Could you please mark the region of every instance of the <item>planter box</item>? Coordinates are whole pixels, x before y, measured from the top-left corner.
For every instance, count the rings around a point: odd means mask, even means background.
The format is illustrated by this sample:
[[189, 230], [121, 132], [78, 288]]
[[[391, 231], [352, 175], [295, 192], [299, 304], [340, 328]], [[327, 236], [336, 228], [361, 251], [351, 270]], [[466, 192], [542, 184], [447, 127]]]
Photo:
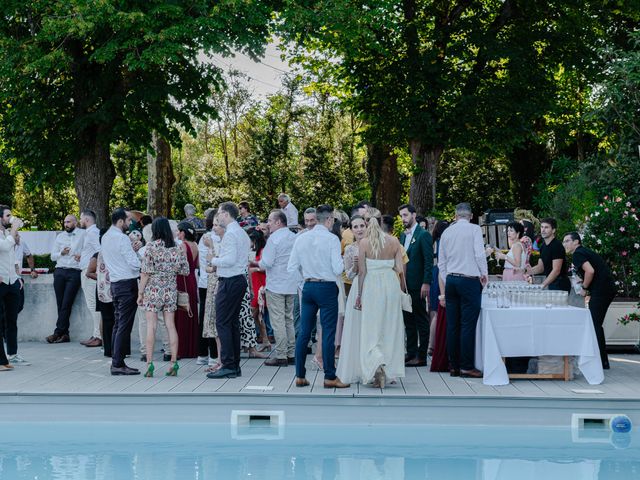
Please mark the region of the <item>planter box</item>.
[[618, 346], [635, 346], [640, 344], [640, 322], [631, 322], [626, 325], [617, 324], [618, 319], [629, 313], [638, 312], [637, 301], [622, 301], [614, 300], [610, 306], [603, 325], [607, 345]]

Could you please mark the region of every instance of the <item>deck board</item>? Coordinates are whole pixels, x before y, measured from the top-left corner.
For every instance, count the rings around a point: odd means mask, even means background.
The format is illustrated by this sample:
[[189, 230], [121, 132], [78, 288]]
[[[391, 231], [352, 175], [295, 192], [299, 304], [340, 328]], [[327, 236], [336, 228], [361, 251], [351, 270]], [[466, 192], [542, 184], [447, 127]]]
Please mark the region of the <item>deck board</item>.
[[[324, 372], [315, 368], [309, 355], [307, 359], [307, 378], [312, 385], [301, 389], [295, 386], [295, 366], [269, 367], [263, 364], [264, 360], [243, 358], [241, 362], [242, 376], [234, 379], [206, 379], [205, 366], [196, 365], [195, 359], [181, 360], [178, 377], [165, 377], [171, 362], [154, 361], [156, 369], [154, 379], [141, 376], [110, 376], [110, 361], [96, 348], [91, 349], [75, 344], [50, 345], [41, 343], [20, 344], [20, 354], [33, 365], [16, 367], [14, 371], [0, 373], [0, 394], [40, 394], [44, 393], [87, 394], [148, 394], [161, 395], [181, 393], [219, 394], [332, 396], [349, 397], [465, 397], [490, 398], [505, 397], [538, 399], [551, 398], [588, 398], [608, 400], [630, 399], [637, 400], [640, 396], [640, 354], [610, 354], [611, 370], [605, 371], [605, 382], [600, 385], [589, 385], [581, 375], [568, 382], [557, 380], [514, 380], [506, 386], [487, 386], [479, 379], [452, 377], [447, 372], [439, 373], [430, 372], [428, 367], [408, 368], [404, 377], [382, 389], [366, 385], [355, 384], [345, 389], [324, 389]], [[126, 360], [128, 365], [140, 369], [143, 374], [147, 366], [135, 355]], [[596, 390], [603, 393], [577, 393], [573, 390]], [[273, 388], [261, 390], [246, 389], [247, 386]]]

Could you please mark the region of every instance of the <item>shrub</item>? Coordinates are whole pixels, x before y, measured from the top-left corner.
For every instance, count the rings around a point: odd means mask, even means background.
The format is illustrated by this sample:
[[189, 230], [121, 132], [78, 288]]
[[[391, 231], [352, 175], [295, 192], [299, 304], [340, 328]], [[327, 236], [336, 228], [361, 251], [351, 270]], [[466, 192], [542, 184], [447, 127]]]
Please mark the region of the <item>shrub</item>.
[[609, 265], [612, 271], [619, 294], [626, 297], [638, 297], [640, 293], [640, 223], [637, 208], [631, 202], [626, 194], [618, 190], [614, 190], [612, 195], [605, 196], [601, 203], [597, 204], [591, 213], [585, 217], [585, 226], [583, 238], [584, 244], [601, 255]]

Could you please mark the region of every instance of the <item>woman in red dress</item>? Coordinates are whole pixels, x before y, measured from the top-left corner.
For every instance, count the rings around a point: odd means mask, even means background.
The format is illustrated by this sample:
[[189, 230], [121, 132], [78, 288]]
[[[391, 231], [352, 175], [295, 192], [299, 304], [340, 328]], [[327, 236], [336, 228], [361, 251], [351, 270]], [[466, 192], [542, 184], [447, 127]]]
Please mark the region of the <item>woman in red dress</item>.
[[178, 226], [178, 239], [182, 241], [181, 245], [185, 250], [189, 266], [189, 274], [185, 276], [178, 275], [177, 280], [178, 292], [187, 292], [189, 296], [189, 309], [185, 310], [180, 307], [176, 313], [176, 318], [175, 322], [179, 340], [178, 349], [178, 358], [195, 358], [198, 354], [199, 337], [197, 284], [195, 271], [198, 267], [198, 248], [195, 242], [196, 236], [195, 227], [189, 222], [181, 222]]
[[[264, 311], [266, 308], [265, 289], [266, 283], [266, 273], [258, 267], [250, 267], [249, 270], [251, 283], [253, 294], [251, 302], [251, 309], [255, 324], [259, 331], [262, 343], [263, 344], [256, 347], [257, 352], [271, 351], [271, 345], [268, 339], [265, 323], [263, 317]], [[252, 244], [252, 250], [256, 252], [255, 262], [259, 262], [266, 243], [264, 235], [261, 231], [254, 230], [249, 234]]]

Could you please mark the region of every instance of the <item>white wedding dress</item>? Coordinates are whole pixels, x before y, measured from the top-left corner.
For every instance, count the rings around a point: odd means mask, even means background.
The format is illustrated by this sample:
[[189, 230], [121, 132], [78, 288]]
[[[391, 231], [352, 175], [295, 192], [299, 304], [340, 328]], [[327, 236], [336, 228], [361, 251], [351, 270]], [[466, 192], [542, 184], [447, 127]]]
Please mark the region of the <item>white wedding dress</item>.
[[336, 370], [336, 375], [343, 383], [353, 383], [364, 382], [364, 378], [360, 366], [360, 352], [361, 312], [354, 308], [355, 303], [358, 293], [358, 278], [354, 270], [354, 259], [357, 254], [358, 248], [356, 244], [351, 244], [345, 250], [344, 260], [346, 274], [353, 281], [348, 298], [346, 303], [344, 315], [344, 323], [341, 340], [340, 355]]
[[[361, 317], [360, 344], [359, 352], [360, 356], [360, 373], [363, 383], [372, 382], [376, 371], [382, 364], [387, 378], [391, 379], [405, 376], [404, 355], [405, 332], [402, 312], [400, 283], [394, 267], [394, 259], [376, 259], [366, 258], [366, 265], [367, 270], [361, 298], [362, 309], [360, 313]], [[351, 293], [357, 290], [352, 287]]]

